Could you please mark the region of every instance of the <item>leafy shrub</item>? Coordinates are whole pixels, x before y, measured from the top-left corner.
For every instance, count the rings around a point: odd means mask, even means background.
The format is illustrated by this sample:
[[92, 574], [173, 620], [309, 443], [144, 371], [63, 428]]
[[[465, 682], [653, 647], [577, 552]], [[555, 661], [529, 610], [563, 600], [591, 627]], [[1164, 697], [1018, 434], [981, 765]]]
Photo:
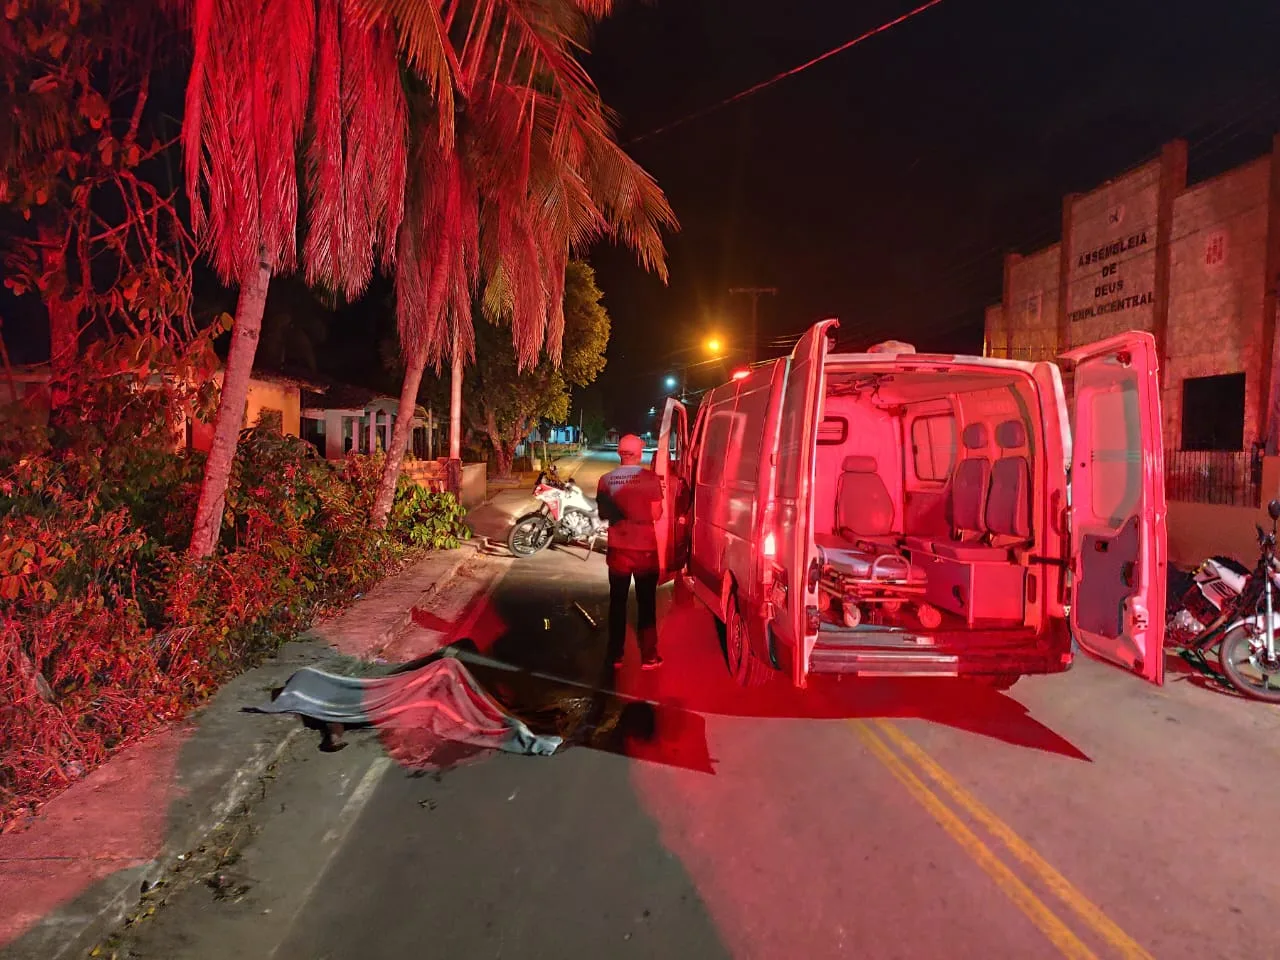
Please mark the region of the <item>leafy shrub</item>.
[[466, 512], [454, 495], [448, 492], [433, 493], [403, 476], [399, 480], [395, 498], [389, 519], [389, 528], [413, 546], [435, 549], [449, 549], [458, 547], [462, 541], [470, 538], [471, 531], [464, 521]]
[[181, 448], [183, 420], [211, 418], [217, 398], [208, 387], [212, 356], [207, 338], [180, 352], [146, 340], [91, 348], [71, 389], [71, 402], [51, 416], [41, 416], [38, 399], [0, 422], [0, 823], [56, 791], [159, 723], [178, 718], [231, 675], [274, 651], [284, 639], [393, 570], [413, 548], [450, 548], [469, 535], [457, 500], [401, 480], [386, 530], [372, 529], [367, 522], [383, 458], [354, 456], [337, 465], [321, 460], [309, 444], [262, 426], [243, 432], [227, 495], [222, 548], [211, 560], [195, 562], [185, 555], [203, 464], [202, 455]]

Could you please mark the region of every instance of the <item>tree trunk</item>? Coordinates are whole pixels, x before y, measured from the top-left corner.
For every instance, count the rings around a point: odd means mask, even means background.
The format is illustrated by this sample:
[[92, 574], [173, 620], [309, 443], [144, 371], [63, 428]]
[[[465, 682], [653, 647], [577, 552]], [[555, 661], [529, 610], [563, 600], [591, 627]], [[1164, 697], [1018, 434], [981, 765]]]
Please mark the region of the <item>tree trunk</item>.
[[225, 496], [244, 419], [252, 368], [260, 334], [271, 274], [265, 264], [259, 264], [255, 272], [241, 286], [211, 445], [206, 462], [189, 552], [192, 557], [206, 558], [214, 552], [220, 535], [225, 503]]
[[45, 299], [50, 328], [50, 370], [51, 406], [55, 410], [65, 405], [69, 398], [68, 380], [78, 359], [79, 324], [83, 301], [79, 293], [67, 300], [71, 278], [67, 275], [65, 239], [59, 232], [43, 226], [39, 232], [42, 249], [42, 268], [50, 279], [49, 290]]
[[47, 308], [50, 325], [50, 354], [51, 382], [53, 386], [51, 403], [55, 409], [64, 406], [69, 398], [68, 382], [78, 358], [78, 343], [81, 306], [79, 299], [65, 300], [60, 295], [55, 295], [48, 300]]
[[451, 375], [450, 440], [449, 459], [461, 460], [462, 420], [462, 393], [464, 374], [463, 358], [460, 340], [455, 333], [452, 354]]
[[372, 509], [371, 522], [375, 528], [384, 528], [392, 506], [404, 456], [412, 430], [412, 423], [417, 404], [417, 397], [427, 358], [427, 352], [423, 348], [416, 357], [410, 359], [406, 367], [390, 449], [386, 451], [383, 473]]
[[503, 438], [491, 438], [494, 451], [496, 476], [500, 478], [509, 478], [512, 474], [512, 465], [514, 457], [514, 450]]
[[463, 356], [460, 338], [455, 331], [453, 343], [451, 370], [450, 436], [449, 461], [447, 470], [448, 490], [461, 499], [462, 394], [464, 374]]

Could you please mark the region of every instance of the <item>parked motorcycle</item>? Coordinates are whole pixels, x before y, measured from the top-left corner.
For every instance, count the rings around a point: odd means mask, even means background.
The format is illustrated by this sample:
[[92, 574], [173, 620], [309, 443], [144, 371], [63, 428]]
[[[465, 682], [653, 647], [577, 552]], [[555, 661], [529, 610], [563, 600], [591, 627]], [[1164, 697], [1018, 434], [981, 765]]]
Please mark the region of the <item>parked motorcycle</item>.
[[1247, 697], [1280, 704], [1280, 651], [1276, 650], [1280, 631], [1280, 568], [1276, 561], [1277, 526], [1280, 521], [1280, 500], [1273, 500], [1267, 505], [1273, 528], [1268, 533], [1258, 524], [1259, 559], [1251, 572], [1227, 558], [1217, 557], [1205, 561], [1193, 574], [1179, 601], [1171, 604], [1166, 629], [1166, 642], [1180, 647], [1207, 667], [1206, 653], [1216, 645], [1222, 672], [1231, 685]]
[[600, 518], [595, 501], [587, 496], [572, 478], [560, 480], [554, 463], [548, 469], [540, 473], [534, 485], [533, 496], [542, 503], [540, 508], [517, 519], [508, 537], [508, 547], [515, 557], [525, 558], [535, 555], [555, 541], [593, 545], [596, 539], [606, 534], [608, 523]]

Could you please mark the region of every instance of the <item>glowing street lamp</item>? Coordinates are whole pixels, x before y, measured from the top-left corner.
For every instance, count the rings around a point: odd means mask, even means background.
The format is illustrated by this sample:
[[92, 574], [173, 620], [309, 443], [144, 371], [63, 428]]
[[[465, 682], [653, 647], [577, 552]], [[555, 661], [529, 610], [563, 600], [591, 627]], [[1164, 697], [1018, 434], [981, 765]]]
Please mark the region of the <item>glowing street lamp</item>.
[[674, 390], [678, 384], [677, 378], [673, 375], [668, 375], [665, 379], [665, 386], [667, 390]]
[[705, 345], [708, 352], [714, 356], [720, 355], [723, 346], [719, 338], [713, 336], [707, 340]]

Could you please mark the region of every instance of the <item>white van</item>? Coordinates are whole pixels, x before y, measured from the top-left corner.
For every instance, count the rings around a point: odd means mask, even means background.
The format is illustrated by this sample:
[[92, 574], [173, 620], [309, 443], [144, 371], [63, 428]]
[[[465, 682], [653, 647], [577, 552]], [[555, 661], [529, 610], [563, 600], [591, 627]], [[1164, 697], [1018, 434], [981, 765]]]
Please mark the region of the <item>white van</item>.
[[723, 625], [728, 667], [742, 685], [759, 683], [778, 670], [800, 687], [815, 673], [909, 676], [970, 676], [1004, 688], [1023, 675], [1063, 671], [1073, 660], [1072, 636], [1086, 651], [1158, 684], [1162, 682], [1167, 533], [1155, 340], [1145, 332], [1128, 333], [1063, 355], [1074, 381], [1074, 409], [1069, 411], [1059, 365], [964, 356], [919, 354], [897, 341], [860, 355], [831, 353], [836, 319], [816, 323], [787, 358], [762, 364], [704, 396], [691, 432], [685, 407], [668, 399], [653, 464], [666, 486], [666, 521], [659, 524], [665, 581], [682, 575]]

